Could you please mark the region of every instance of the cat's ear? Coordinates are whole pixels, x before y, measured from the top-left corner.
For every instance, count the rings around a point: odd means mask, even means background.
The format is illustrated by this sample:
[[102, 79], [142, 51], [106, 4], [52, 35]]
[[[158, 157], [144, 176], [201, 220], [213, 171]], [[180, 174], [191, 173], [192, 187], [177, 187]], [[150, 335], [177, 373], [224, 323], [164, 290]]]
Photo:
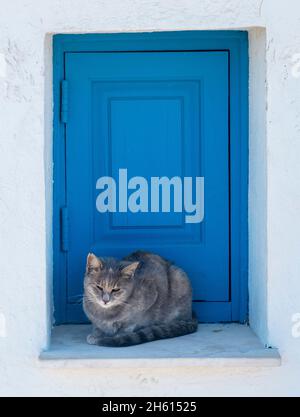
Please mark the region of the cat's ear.
[[140, 263], [141, 262], [133, 262], [128, 265], [126, 265], [121, 269], [122, 275], [123, 275], [129, 278], [133, 277]]
[[86, 270], [87, 272], [98, 271], [103, 268], [103, 263], [97, 256], [92, 253], [89, 253], [87, 257]]

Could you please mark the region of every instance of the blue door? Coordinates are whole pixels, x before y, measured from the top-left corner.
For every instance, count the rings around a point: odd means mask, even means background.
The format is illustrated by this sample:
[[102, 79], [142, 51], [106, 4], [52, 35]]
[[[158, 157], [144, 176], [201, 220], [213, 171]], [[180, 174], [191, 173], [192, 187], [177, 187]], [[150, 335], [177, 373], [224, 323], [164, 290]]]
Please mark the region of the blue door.
[[[68, 302], [69, 316], [80, 321], [85, 320], [81, 308], [76, 302], [81, 293], [86, 256], [91, 251], [98, 255], [122, 257], [134, 250], [141, 249], [152, 251], [172, 260], [185, 269], [191, 278], [194, 292], [195, 306], [201, 319], [203, 309], [216, 308], [215, 303], [229, 302], [229, 222], [228, 139], [228, 54], [224, 52], [128, 52], [124, 53], [68, 53], [66, 59], [66, 75], [69, 93], [69, 117], [67, 127], [67, 196], [69, 221], [68, 282]], [[152, 177], [204, 177], [204, 220], [200, 223], [187, 223], [183, 212], [174, 212], [170, 206], [170, 212], [142, 212], [120, 211], [119, 193], [116, 189], [117, 211], [102, 213], [96, 209], [97, 194], [96, 181], [102, 177], [110, 177], [115, 179], [117, 187], [121, 187], [119, 176], [119, 169], [126, 170], [127, 179], [137, 176], [145, 178], [149, 186]], [[152, 192], [148, 189], [150, 202]]]
[[[194, 308], [201, 322], [242, 320], [246, 318], [245, 302], [246, 286], [240, 282], [246, 278], [242, 231], [245, 226], [246, 206], [241, 189], [247, 170], [242, 126], [246, 121], [242, 94], [247, 84], [242, 82], [244, 44], [239, 41], [245, 39], [244, 32], [231, 34], [227, 38], [222, 31], [222, 37], [208, 33], [200, 35], [188, 34], [183, 38], [176, 34], [149, 34], [144, 44], [142, 35], [90, 35], [82, 38], [63, 36], [56, 40], [56, 55], [59, 81], [64, 80], [62, 87], [61, 117], [55, 121], [61, 140], [56, 146], [56, 174], [55, 205], [59, 205], [59, 214], [54, 213], [61, 228], [54, 253], [61, 261], [55, 262], [56, 308], [57, 323], [79, 323], [86, 322], [81, 303], [86, 256], [89, 251], [101, 256], [114, 256], [120, 258], [138, 249], [155, 252], [173, 261], [188, 273], [193, 286]], [[204, 216], [201, 222], [187, 222], [187, 212], [174, 209], [179, 200], [185, 198], [184, 178], [192, 178], [193, 204], [195, 200], [195, 177], [204, 178]], [[163, 209], [163, 185], [160, 189], [158, 206], [153, 210], [152, 178], [181, 179], [183, 194], [175, 196], [176, 186], [172, 183], [169, 188], [169, 208]], [[111, 192], [113, 210], [101, 212], [97, 204], [102, 190], [99, 181], [104, 178], [112, 178], [114, 182]], [[140, 197], [135, 201], [137, 210], [129, 210], [130, 196], [139, 189], [131, 184], [137, 176], [145, 184], [143, 205]]]

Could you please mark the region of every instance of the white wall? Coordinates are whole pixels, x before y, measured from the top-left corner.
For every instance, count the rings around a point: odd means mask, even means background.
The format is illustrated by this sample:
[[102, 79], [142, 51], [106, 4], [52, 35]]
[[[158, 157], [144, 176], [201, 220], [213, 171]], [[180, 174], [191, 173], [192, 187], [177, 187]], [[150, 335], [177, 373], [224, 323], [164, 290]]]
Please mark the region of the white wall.
[[267, 159], [266, 112], [267, 97], [266, 80], [266, 32], [264, 28], [254, 28], [249, 31], [249, 104], [250, 111], [249, 124], [249, 202], [249, 314], [252, 327], [261, 338], [264, 343], [268, 344], [268, 334], [267, 271]]
[[[39, 395], [174, 395], [253, 395], [300, 394], [299, 380], [300, 370], [300, 338], [292, 337], [292, 316], [300, 311], [300, 223], [297, 214], [300, 209], [300, 78], [292, 64], [293, 55], [300, 52], [300, 3], [296, 0], [202, 0], [138, 0], [86, 0], [83, 5], [82, 0], [0, 0], [2, 11], [0, 15], [0, 272], [1, 282], [0, 305], [0, 394]], [[40, 351], [48, 345], [51, 313], [51, 265], [52, 113], [51, 80], [52, 74], [51, 33], [111, 32], [195, 29], [250, 29], [250, 151], [249, 217], [250, 249], [249, 271], [251, 324], [264, 342], [279, 348], [283, 356], [283, 367], [275, 369], [216, 369], [130, 370], [121, 374], [116, 370], [102, 372], [98, 370], [42, 370], [37, 359]]]

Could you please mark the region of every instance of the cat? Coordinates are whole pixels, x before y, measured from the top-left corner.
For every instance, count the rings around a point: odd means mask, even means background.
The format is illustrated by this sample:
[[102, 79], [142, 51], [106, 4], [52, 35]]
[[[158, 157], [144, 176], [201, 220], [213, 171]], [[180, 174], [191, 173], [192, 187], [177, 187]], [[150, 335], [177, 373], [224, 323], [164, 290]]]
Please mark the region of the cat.
[[195, 332], [198, 325], [197, 319], [192, 313], [192, 291], [189, 279], [184, 271], [160, 256], [152, 253], [138, 251], [119, 261], [113, 258], [100, 258], [92, 253], [88, 254], [84, 282], [84, 293], [83, 306], [85, 313], [93, 325], [93, 331], [87, 338], [87, 342], [92, 345], [121, 347], [135, 345], [160, 339], [171, 338]]

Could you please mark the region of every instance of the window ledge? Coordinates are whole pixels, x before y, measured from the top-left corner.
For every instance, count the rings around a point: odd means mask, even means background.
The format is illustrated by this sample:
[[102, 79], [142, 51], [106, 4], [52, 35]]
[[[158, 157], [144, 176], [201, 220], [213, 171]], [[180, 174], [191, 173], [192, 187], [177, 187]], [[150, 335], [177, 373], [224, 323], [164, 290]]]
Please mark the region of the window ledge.
[[273, 367], [280, 366], [281, 360], [277, 349], [266, 349], [248, 326], [237, 324], [201, 324], [197, 333], [176, 338], [156, 341], [136, 346], [121, 348], [114, 348], [91, 346], [86, 343], [86, 337], [90, 329], [90, 325], [72, 325], [58, 326], [53, 329], [52, 340], [49, 350], [43, 352], [40, 356], [40, 364], [47, 367], [82, 368], [92, 367], [119, 368], [134, 368], [157, 367], [162, 368], [211, 366], [222, 367]]

